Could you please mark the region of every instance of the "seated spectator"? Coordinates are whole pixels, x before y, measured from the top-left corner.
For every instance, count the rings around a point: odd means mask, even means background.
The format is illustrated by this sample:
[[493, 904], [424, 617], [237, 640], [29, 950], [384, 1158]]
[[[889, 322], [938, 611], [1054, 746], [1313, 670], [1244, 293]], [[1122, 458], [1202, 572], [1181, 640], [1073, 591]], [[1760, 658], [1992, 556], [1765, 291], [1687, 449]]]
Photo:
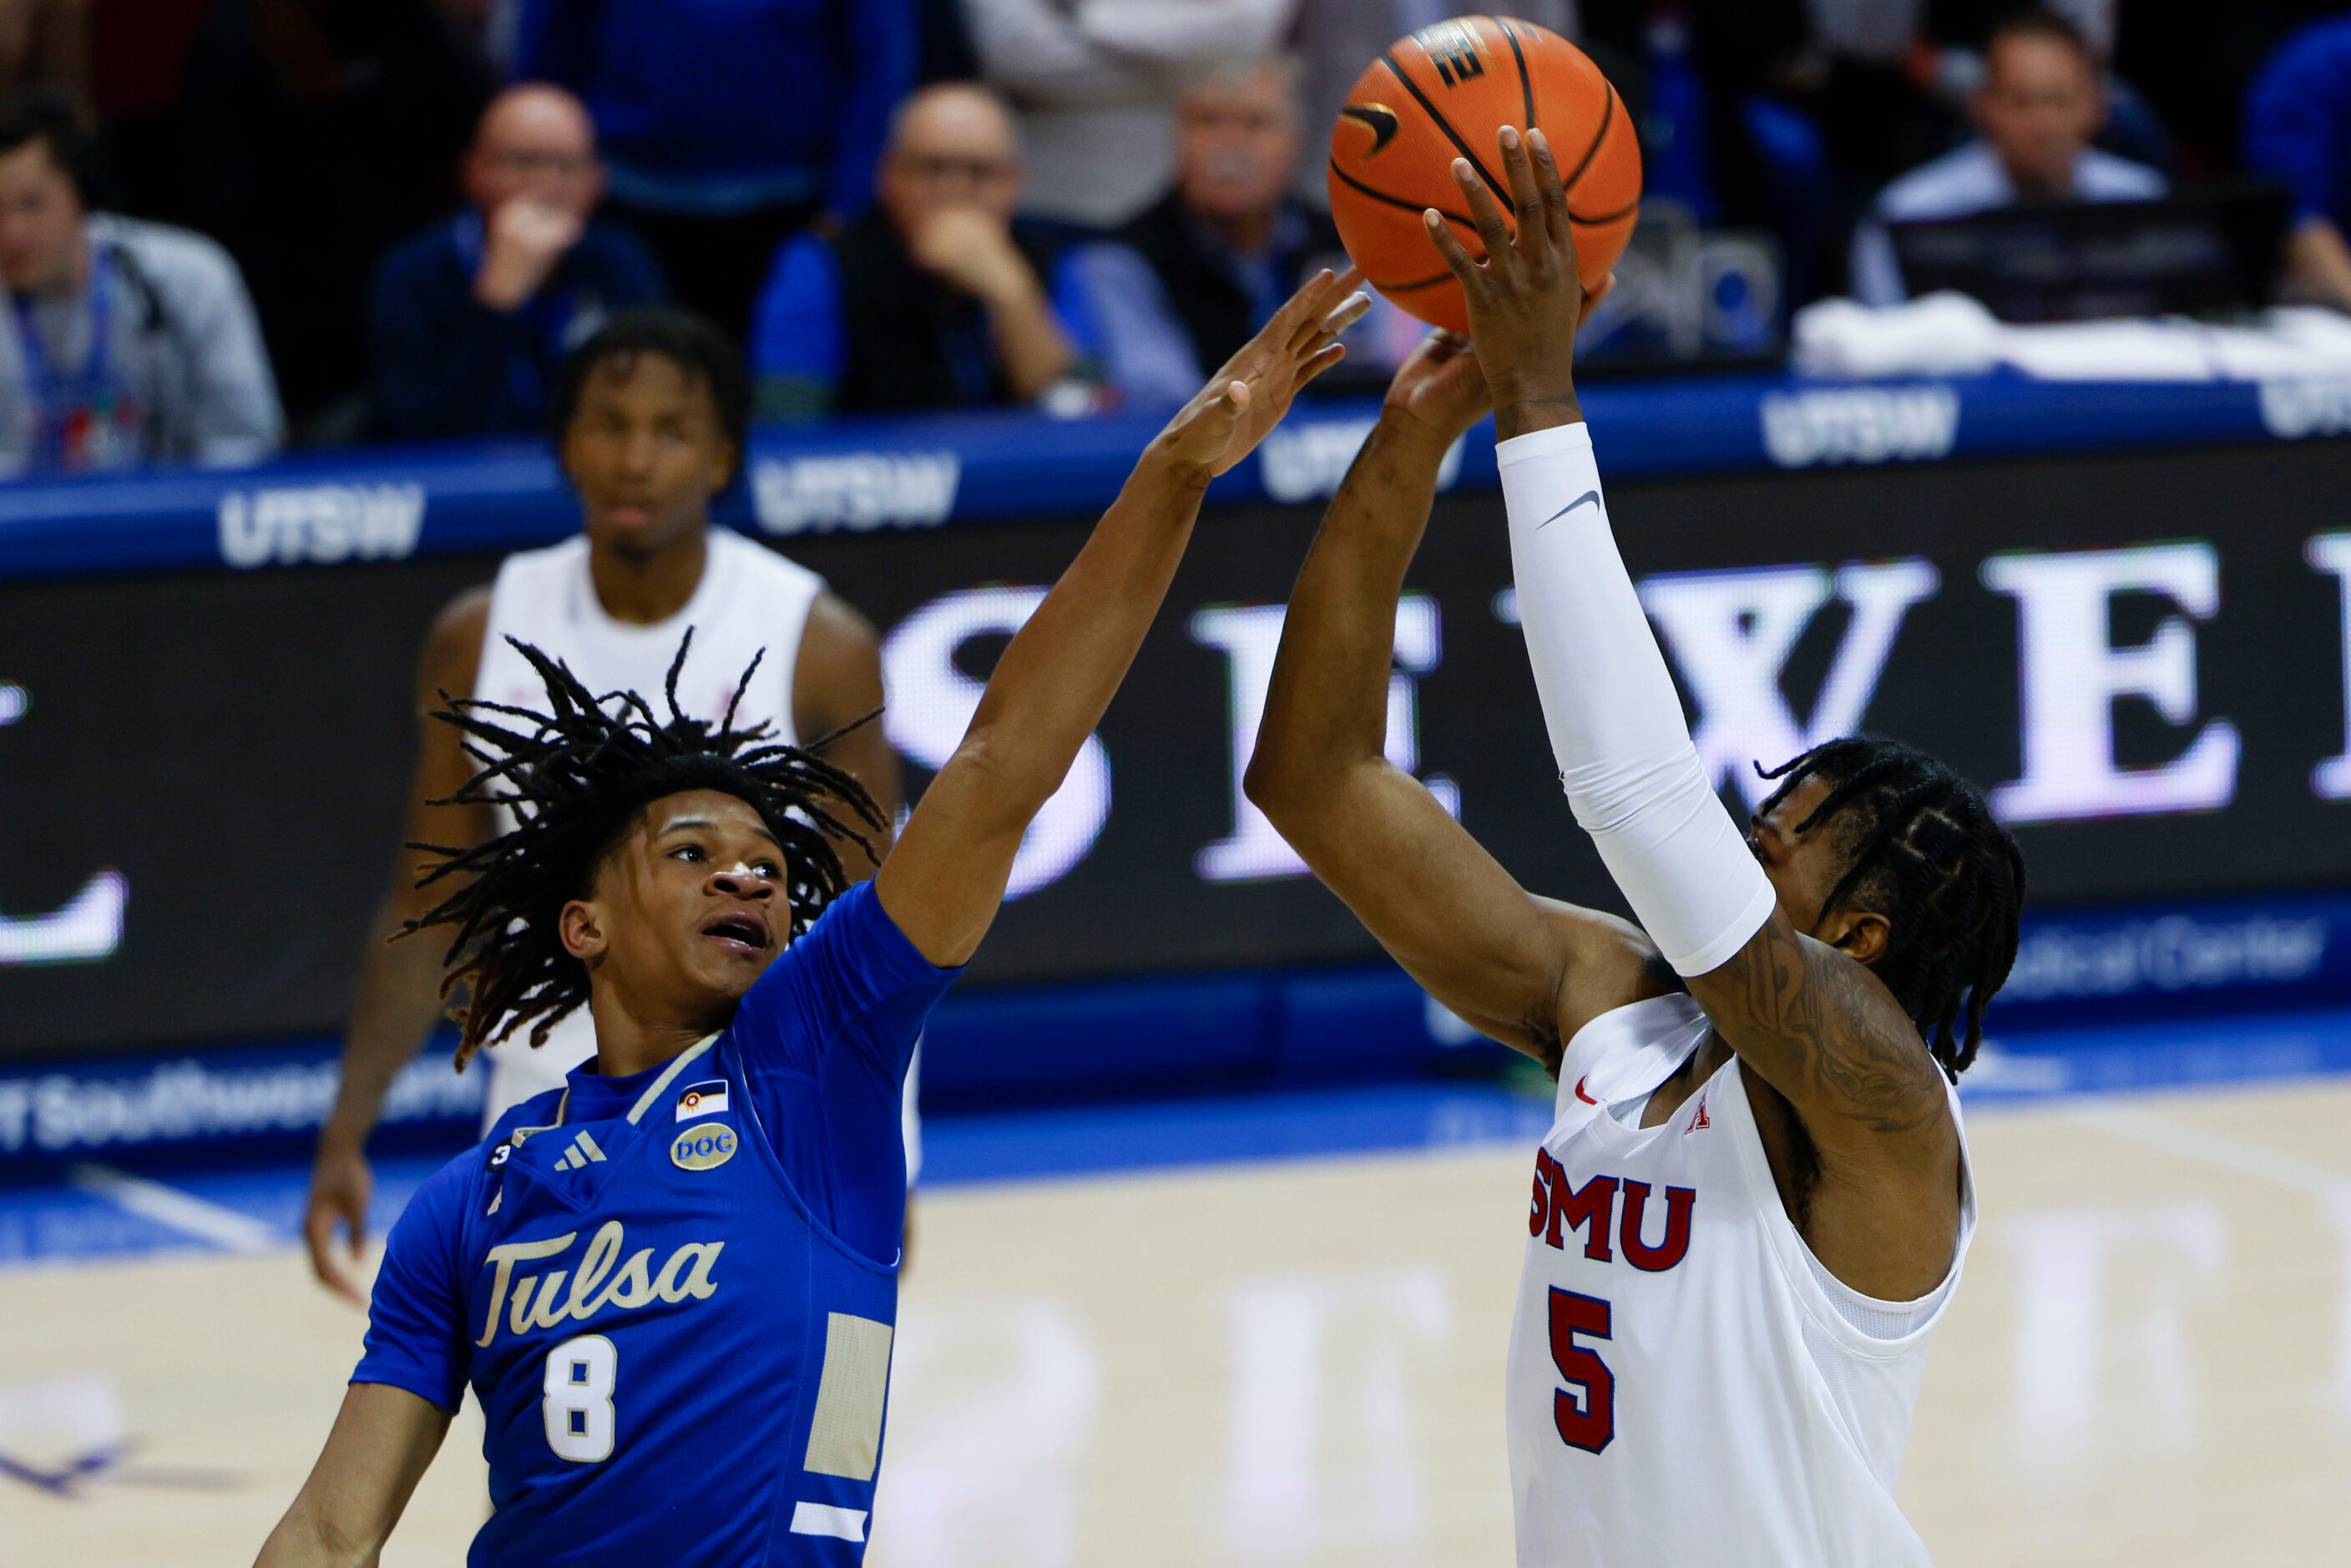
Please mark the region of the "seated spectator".
[[73, 109], [58, 95], [36, 90], [0, 99], [0, 273], [14, 309], [0, 324], [0, 469], [16, 475], [118, 469], [169, 459], [233, 464], [258, 459], [280, 445], [283, 416], [252, 306], [235, 265], [214, 241], [187, 231], [87, 210], [82, 179], [84, 141]]
[[1050, 257], [1037, 233], [1014, 216], [1022, 184], [1019, 145], [1008, 112], [989, 90], [971, 84], [944, 84], [917, 93], [897, 113], [881, 165], [878, 205], [832, 235], [806, 235], [785, 245], [758, 304], [751, 349], [761, 418], [802, 421], [831, 413], [897, 412], [1033, 402], [1063, 381], [1076, 363], [1071, 340], [1050, 309], [1043, 282]]
[[2307, 26], [2289, 38], [2260, 70], [2247, 97], [2244, 139], [2246, 164], [2252, 171], [2285, 185], [2294, 198], [2286, 253], [2288, 280], [2296, 293], [2351, 311], [2351, 13]]
[[821, 214], [841, 220], [861, 214], [872, 199], [874, 169], [893, 109], [913, 87], [919, 52], [916, 0], [730, 0], [725, 4], [677, 4], [675, 0], [522, 0], [511, 66], [517, 78], [559, 83], [589, 105], [609, 160], [612, 212], [651, 245], [681, 303], [740, 333], [778, 244]]
[[[1148, 406], [1179, 403], [1265, 323], [1304, 277], [1322, 267], [1345, 267], [1347, 259], [1328, 214], [1305, 206], [1294, 193], [1292, 176], [1301, 151], [1292, 64], [1271, 57], [1192, 87], [1178, 101], [1176, 183], [1159, 201], [1118, 231], [1113, 240], [1074, 250], [1057, 269], [1054, 294], [1082, 348], [1125, 402]], [[1395, 322], [1405, 321], [1404, 338], [1416, 342], [1420, 330], [1384, 304], [1349, 337], [1351, 359], [1331, 376], [1378, 374], [1399, 355], [1365, 346], [1388, 343]]]
[[[1296, 0], [965, 0], [971, 38], [985, 79], [1010, 100], [1019, 116], [1029, 175], [1027, 210], [1032, 216], [1096, 230], [1123, 223], [1165, 189], [1173, 175], [1172, 138], [1175, 102], [1182, 87], [1200, 72], [1261, 57], [1280, 42]], [[1452, 14], [1431, 2], [1426, 12], [1430, 22]]]
[[2039, 203], [2146, 200], [2162, 195], [2167, 188], [2162, 174], [2091, 147], [2107, 111], [2102, 76], [2078, 29], [2052, 15], [2028, 11], [1995, 27], [1985, 50], [1985, 77], [1970, 105], [1980, 138], [1887, 185], [1854, 238], [1850, 286], [1854, 297], [1872, 306], [1896, 303], [1907, 297], [1886, 224], [1953, 218], [2015, 205]]
[[463, 170], [468, 210], [425, 231], [389, 256], [375, 278], [371, 301], [374, 424], [382, 434], [408, 439], [538, 433], [547, 413], [549, 390], [563, 358], [620, 308], [661, 301], [665, 292], [659, 269], [642, 244], [626, 230], [591, 217], [604, 183], [590, 120], [580, 102], [560, 89], [540, 84], [508, 88], [486, 110]]

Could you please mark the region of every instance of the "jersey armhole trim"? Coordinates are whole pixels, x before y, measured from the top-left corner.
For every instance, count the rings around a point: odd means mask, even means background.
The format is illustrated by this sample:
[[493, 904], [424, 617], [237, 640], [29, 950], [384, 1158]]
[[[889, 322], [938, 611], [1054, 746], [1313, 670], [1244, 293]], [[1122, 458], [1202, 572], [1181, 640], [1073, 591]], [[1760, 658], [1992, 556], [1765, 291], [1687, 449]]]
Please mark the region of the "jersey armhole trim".
[[[1740, 1138], [1740, 1169], [1755, 1195], [1759, 1209], [1768, 1213], [1767, 1248], [1807, 1321], [1847, 1354], [1867, 1361], [1897, 1361], [1919, 1350], [1938, 1325], [1955, 1298], [1975, 1228], [1977, 1209], [1971, 1161], [1962, 1130], [1959, 1146], [1962, 1178], [1961, 1211], [1950, 1264], [1935, 1286], [1909, 1302], [1879, 1302], [1896, 1312], [1940, 1292], [1942, 1300], [1928, 1316], [1900, 1338], [1884, 1339], [1870, 1334], [1845, 1317], [1813, 1272], [1816, 1269], [1832, 1280], [1837, 1276], [1817, 1259], [1786, 1211], [1763, 1150], [1745, 1079], [1745, 1064], [1733, 1055], [1739, 1076], [1739, 1100], [1748, 1135]], [[1865, 1302], [1878, 1301], [1855, 1290], [1854, 1294]]]

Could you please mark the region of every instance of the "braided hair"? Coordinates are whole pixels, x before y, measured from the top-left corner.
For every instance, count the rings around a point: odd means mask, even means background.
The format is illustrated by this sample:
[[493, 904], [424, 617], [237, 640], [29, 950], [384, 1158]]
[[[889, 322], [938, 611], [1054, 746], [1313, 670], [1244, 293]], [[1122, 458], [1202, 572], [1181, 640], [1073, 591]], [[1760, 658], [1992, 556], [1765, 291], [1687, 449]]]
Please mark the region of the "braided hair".
[[548, 713], [441, 693], [445, 707], [433, 716], [457, 727], [479, 769], [447, 803], [506, 807], [517, 826], [469, 849], [416, 843], [409, 847], [441, 857], [418, 884], [454, 883], [454, 890], [397, 934], [404, 937], [435, 926], [453, 927], [441, 994], [461, 1028], [458, 1069], [480, 1048], [531, 1024], [530, 1044], [539, 1046], [558, 1022], [590, 999], [589, 970], [561, 943], [559, 917], [566, 903], [590, 895], [597, 872], [654, 800], [703, 789], [736, 797], [756, 810], [782, 850], [791, 936], [799, 936], [850, 883], [834, 843], [842, 840], [873, 852], [864, 829], [877, 832], [886, 825], [873, 800], [851, 775], [815, 754], [841, 730], [802, 747], [775, 741], [768, 724], [736, 728], [736, 713], [763, 655], [754, 658], [716, 725], [687, 717], [678, 706], [677, 683], [693, 639], [689, 628], [667, 673], [665, 721], [635, 692], [592, 695], [560, 661], [517, 639], [507, 639], [545, 682]]
[[1974, 785], [1929, 755], [1891, 739], [1855, 736], [1825, 742], [1759, 776], [1779, 783], [1756, 814], [1768, 814], [1805, 779], [1818, 778], [1829, 787], [1821, 802], [1793, 829], [1800, 834], [1824, 821], [1835, 821], [1848, 848], [1849, 864], [1823, 904], [1823, 914], [1852, 901], [1882, 915], [1890, 927], [1885, 954], [1873, 967], [1918, 1027], [1936, 1061], [1954, 1081], [1975, 1060], [1986, 1006], [2007, 978], [2016, 955], [2026, 879], [2021, 851]]

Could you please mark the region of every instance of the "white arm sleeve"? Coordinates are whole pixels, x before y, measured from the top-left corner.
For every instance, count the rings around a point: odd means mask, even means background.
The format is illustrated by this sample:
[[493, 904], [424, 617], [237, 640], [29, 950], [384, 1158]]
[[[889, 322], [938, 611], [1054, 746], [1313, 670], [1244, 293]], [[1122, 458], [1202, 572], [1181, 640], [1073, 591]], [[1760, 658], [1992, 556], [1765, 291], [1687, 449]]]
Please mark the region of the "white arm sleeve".
[[1587, 427], [1578, 423], [1512, 438], [1498, 444], [1521, 622], [1552, 748], [1573, 809], [1646, 931], [1680, 975], [1701, 975], [1727, 962], [1767, 921], [1777, 901], [1774, 890], [1712, 788], [1688, 734], [1677, 693], [1610, 531]]

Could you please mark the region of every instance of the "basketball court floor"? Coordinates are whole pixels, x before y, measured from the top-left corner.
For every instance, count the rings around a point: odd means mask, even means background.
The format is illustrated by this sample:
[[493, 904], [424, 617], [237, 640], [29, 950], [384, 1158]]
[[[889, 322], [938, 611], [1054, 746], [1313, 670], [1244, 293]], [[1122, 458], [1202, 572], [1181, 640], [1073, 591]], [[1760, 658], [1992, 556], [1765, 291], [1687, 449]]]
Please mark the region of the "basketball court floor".
[[[880, 1568], [1508, 1563], [1511, 1532], [1498, 1397], [1541, 1098], [1483, 1086], [1350, 1089], [1246, 1100], [935, 1121], [896, 1362], [887, 1459], [870, 1561]], [[1934, 1349], [1902, 1488], [1908, 1511], [1946, 1567], [2344, 1563], [2351, 1548], [2351, 1012], [2090, 1032], [1990, 1055], [1968, 1091], [1983, 1218], [1964, 1285]], [[322, 1437], [360, 1343], [360, 1314], [312, 1287], [293, 1242], [298, 1170], [162, 1176], [83, 1166], [66, 1187], [0, 1192], [0, 1563], [242, 1565], [293, 1492]], [[454, 1563], [486, 1509], [476, 1420], [468, 1407], [383, 1563]], [[382, 1171], [380, 1216], [387, 1220], [431, 1163], [406, 1160]]]

